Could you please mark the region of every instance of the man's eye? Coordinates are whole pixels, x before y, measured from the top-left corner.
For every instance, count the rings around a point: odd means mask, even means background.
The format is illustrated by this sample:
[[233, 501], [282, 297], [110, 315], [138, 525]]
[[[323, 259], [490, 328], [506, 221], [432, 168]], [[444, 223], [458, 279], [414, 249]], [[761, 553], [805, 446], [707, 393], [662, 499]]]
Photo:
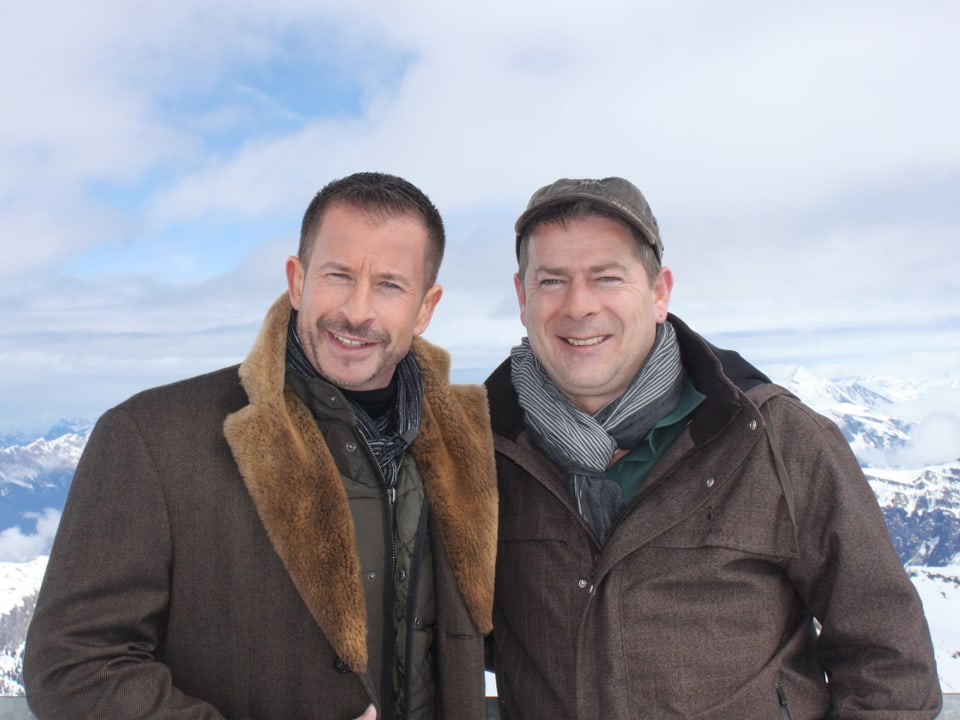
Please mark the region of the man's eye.
[[540, 280], [540, 287], [553, 287], [561, 285], [563, 281], [558, 278], [547, 278]]

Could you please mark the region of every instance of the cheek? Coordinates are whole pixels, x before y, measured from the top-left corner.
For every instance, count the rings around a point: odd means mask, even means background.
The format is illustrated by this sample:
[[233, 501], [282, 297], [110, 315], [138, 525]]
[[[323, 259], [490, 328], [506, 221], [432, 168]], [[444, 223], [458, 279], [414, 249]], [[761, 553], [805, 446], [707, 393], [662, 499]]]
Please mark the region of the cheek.
[[325, 293], [319, 288], [308, 284], [304, 286], [300, 301], [300, 305], [299, 312], [304, 313], [315, 313], [319, 307], [323, 307]]
[[301, 312], [313, 318], [336, 315], [351, 299], [350, 292], [344, 288], [333, 287], [328, 285], [322, 285], [312, 289], [309, 293], [305, 292], [301, 300]]
[[543, 299], [539, 297], [530, 298], [529, 295], [521, 305], [520, 310], [520, 318], [525, 327], [536, 327], [541, 324], [544, 316], [544, 306]]
[[421, 318], [420, 309], [409, 304], [385, 303], [376, 312], [377, 319], [375, 324], [388, 333], [393, 336], [410, 333], [416, 328]]

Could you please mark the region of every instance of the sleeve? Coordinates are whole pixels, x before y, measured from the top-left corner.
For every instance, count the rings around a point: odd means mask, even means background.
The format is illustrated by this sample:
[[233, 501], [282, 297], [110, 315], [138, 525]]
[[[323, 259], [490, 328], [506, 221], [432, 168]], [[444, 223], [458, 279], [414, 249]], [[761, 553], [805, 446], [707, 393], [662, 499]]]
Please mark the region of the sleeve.
[[174, 686], [170, 671], [155, 655], [163, 634], [168, 604], [172, 546], [166, 506], [156, 467], [139, 428], [124, 409], [112, 409], [103, 416], [92, 433], [76, 471], [64, 509], [27, 638], [23, 672], [28, 704], [39, 720], [79, 717], [220, 720], [224, 717], [210, 704], [186, 695]]
[[941, 696], [930, 634], [919, 596], [896, 554], [877, 500], [847, 442], [836, 425], [793, 400], [776, 400], [775, 433], [793, 487], [796, 503], [800, 555], [786, 569], [798, 592], [821, 625], [817, 656], [827, 676], [833, 709], [832, 718], [935, 718], [941, 707]]

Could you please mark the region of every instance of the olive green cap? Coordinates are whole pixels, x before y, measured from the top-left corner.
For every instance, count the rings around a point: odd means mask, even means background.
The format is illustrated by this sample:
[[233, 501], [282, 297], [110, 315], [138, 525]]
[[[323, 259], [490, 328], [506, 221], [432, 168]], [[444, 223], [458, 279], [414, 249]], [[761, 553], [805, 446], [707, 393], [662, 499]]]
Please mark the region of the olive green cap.
[[648, 203], [639, 189], [627, 180], [619, 177], [610, 177], [601, 179], [560, 179], [536, 191], [532, 196], [526, 209], [515, 223], [518, 257], [521, 237], [528, 228], [544, 210], [567, 202], [589, 201], [612, 212], [638, 231], [654, 250], [658, 260], [662, 262], [663, 246], [657, 222]]

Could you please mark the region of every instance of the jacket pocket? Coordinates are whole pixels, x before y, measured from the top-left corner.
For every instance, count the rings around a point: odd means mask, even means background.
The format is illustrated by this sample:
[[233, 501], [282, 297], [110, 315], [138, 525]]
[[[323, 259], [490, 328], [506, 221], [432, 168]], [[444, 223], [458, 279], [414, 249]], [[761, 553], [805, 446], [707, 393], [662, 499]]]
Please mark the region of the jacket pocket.
[[701, 504], [679, 522], [650, 538], [649, 545], [658, 547], [682, 549], [698, 549], [706, 547], [724, 548], [749, 555], [771, 557], [787, 560], [798, 557], [797, 527], [789, 511], [789, 505], [776, 478], [758, 471], [750, 472], [744, 471], [709, 499]]

